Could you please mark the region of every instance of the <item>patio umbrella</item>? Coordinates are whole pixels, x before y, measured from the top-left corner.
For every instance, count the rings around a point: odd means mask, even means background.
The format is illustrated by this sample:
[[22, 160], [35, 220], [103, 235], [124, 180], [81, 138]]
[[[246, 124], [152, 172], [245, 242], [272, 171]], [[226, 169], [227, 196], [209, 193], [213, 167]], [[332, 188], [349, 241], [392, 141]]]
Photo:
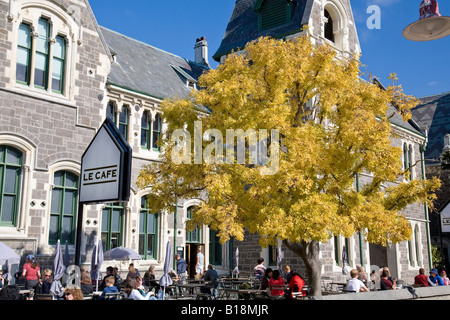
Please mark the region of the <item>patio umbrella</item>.
[[58, 240], [56, 246], [55, 255], [52, 267], [53, 281], [51, 285], [50, 292], [52, 294], [56, 296], [61, 297], [63, 293], [63, 289], [60, 281], [63, 275], [64, 275], [65, 269], [63, 261], [63, 257], [61, 247], [60, 240]]
[[70, 260], [69, 245], [67, 240], [66, 239], [65, 246], [65, 250], [64, 261], [64, 265], [67, 271], [67, 267], [68, 268], [70, 264]]
[[239, 250], [237, 246], [235, 256], [236, 263], [236, 266], [233, 271], [233, 273], [239, 274], [239, 267], [238, 269], [239, 261]]
[[[99, 239], [98, 240], [94, 246], [91, 262], [91, 278], [94, 271], [95, 273], [96, 287], [96, 291], [98, 291], [98, 283], [100, 279], [101, 281], [101, 271], [100, 273], [101, 268], [104, 258], [103, 250], [102, 241], [103, 240]], [[97, 266], [96, 272], [95, 270], [95, 266]], [[94, 280], [94, 278], [91, 279]]]
[[140, 254], [131, 249], [124, 247], [116, 247], [105, 252], [103, 258], [105, 260], [141, 260], [142, 258]]
[[347, 266], [348, 260], [347, 253], [345, 245], [343, 247], [343, 251], [342, 255], [343, 263], [342, 271], [343, 275], [346, 275], [347, 273], [346, 264]]
[[0, 265], [2, 265], [6, 264], [7, 266], [7, 273], [2, 277], [6, 280], [11, 280], [12, 278], [11, 273], [10, 275], [11, 270], [11, 266], [14, 264], [19, 264], [20, 262], [20, 256], [12, 249], [8, 246], [2, 242], [0, 242]]
[[281, 248], [282, 247], [278, 246], [277, 251], [277, 262], [278, 270], [280, 273], [281, 274], [283, 270], [282, 269], [282, 261]]
[[165, 295], [165, 288], [173, 283], [172, 279], [169, 274], [171, 264], [172, 256], [172, 250], [171, 245], [169, 240], [166, 247], [166, 252], [164, 268], [164, 273], [160, 280], [160, 286], [164, 287], [164, 293], [163, 298]]

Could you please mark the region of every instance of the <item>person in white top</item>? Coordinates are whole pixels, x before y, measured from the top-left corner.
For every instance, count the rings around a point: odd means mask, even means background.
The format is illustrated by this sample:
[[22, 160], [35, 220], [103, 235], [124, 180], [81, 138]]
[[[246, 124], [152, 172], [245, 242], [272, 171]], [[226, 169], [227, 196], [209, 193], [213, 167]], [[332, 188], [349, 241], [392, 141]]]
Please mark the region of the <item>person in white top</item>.
[[124, 294], [127, 299], [136, 300], [157, 300], [157, 299], [152, 291], [150, 291], [147, 293], [143, 290], [139, 288], [140, 284], [138, 280], [138, 276], [129, 276], [126, 281], [126, 285]]
[[196, 273], [202, 276], [203, 276], [204, 264], [204, 256], [202, 253], [200, 248], [198, 248], [197, 251], [197, 262], [195, 267]]
[[358, 279], [358, 270], [354, 269], [352, 269], [350, 273], [351, 277], [351, 279], [347, 281], [346, 291], [353, 291], [357, 293], [360, 292], [369, 292], [370, 290], [366, 287], [362, 281]]

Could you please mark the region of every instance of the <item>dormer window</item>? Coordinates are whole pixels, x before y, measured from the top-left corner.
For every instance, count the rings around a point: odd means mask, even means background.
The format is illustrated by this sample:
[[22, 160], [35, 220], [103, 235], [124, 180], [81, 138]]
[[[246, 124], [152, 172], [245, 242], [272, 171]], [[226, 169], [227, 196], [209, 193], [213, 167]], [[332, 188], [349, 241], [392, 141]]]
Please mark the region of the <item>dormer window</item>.
[[171, 65], [170, 66], [179, 74], [180, 78], [186, 81], [186, 86], [190, 88], [196, 89], [196, 86], [197, 80], [196, 80], [181, 68], [179, 66]]
[[330, 14], [326, 9], [324, 13], [325, 18], [324, 35], [326, 39], [334, 43], [335, 43], [335, 39], [334, 30], [333, 20]]
[[262, 31], [276, 27], [287, 23], [291, 21], [296, 1], [288, 0], [259, 0], [255, 3], [254, 10], [258, 12], [258, 30]]

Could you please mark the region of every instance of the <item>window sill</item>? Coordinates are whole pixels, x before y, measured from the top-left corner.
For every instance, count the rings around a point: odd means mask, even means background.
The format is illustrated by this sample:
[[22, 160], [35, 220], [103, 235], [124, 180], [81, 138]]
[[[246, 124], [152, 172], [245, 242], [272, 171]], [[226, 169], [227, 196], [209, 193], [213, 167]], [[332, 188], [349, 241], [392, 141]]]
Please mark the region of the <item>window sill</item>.
[[16, 86], [9, 88], [0, 88], [0, 90], [10, 92], [16, 94], [27, 96], [31, 98], [37, 99], [64, 105], [73, 108], [77, 108], [75, 103], [71, 101], [61, 94], [50, 92], [43, 90], [32, 88], [26, 85], [16, 84]]

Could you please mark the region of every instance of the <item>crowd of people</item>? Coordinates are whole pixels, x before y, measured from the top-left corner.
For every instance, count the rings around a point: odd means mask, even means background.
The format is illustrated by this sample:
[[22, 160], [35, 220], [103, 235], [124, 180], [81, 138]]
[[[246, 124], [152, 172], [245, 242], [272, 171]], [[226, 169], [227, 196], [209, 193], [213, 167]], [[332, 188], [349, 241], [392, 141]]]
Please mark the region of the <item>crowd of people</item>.
[[[292, 269], [289, 265], [283, 266], [283, 276], [279, 270], [274, 270], [271, 268], [266, 268], [264, 264], [264, 258], [259, 258], [257, 264], [253, 269], [256, 279], [260, 279], [260, 284], [259, 289], [268, 292], [265, 294], [273, 299], [282, 299], [286, 298], [289, 299], [294, 297], [294, 293], [301, 293], [302, 297], [306, 295], [306, 291], [302, 291], [305, 286], [305, 280], [297, 271]], [[283, 288], [287, 286], [287, 289]]]
[[[150, 266], [143, 277], [135, 266], [131, 262], [125, 279], [121, 278], [117, 267], [110, 266], [106, 267], [106, 275], [102, 277], [96, 266], [90, 271], [81, 269], [79, 286], [66, 285], [62, 294], [53, 298], [64, 300], [83, 300], [87, 296], [93, 296], [95, 292], [97, 299], [117, 299], [121, 291], [124, 297], [131, 300], [163, 300], [162, 290], [156, 277], [154, 266]], [[271, 299], [292, 298], [296, 295], [306, 295], [304, 278], [295, 270], [288, 265], [283, 266], [283, 271], [266, 268], [264, 258], [259, 258], [253, 270], [255, 278], [259, 280], [259, 290], [265, 291]], [[385, 267], [377, 271], [373, 270], [369, 276], [365, 272], [364, 267], [360, 265], [350, 271], [350, 278], [346, 283], [346, 292], [366, 292], [370, 291], [369, 287], [375, 287], [375, 284], [379, 284], [378, 290], [398, 289], [402, 286], [397, 283], [398, 279], [391, 276], [389, 269]], [[27, 256], [21, 273], [14, 275], [18, 281], [24, 280], [24, 288], [32, 293], [25, 299], [33, 299], [33, 295], [54, 295], [52, 288], [53, 279], [52, 270], [46, 268], [42, 273], [36, 258], [31, 254]], [[208, 265], [207, 270], [203, 271], [204, 257], [199, 249], [195, 269], [195, 280], [202, 280], [211, 284], [201, 288], [201, 293], [216, 297], [219, 284], [219, 275], [212, 265]], [[420, 268], [419, 273], [414, 279], [414, 287], [443, 286], [450, 285], [450, 280], [443, 269], [440, 273], [433, 267], [429, 275], [425, 275], [425, 268]], [[175, 283], [186, 284], [187, 263], [178, 253], [175, 257], [176, 263], [176, 270], [170, 270], [169, 275]], [[0, 268], [0, 300], [18, 300], [20, 296], [18, 285], [7, 285]], [[179, 295], [183, 296], [184, 290], [178, 286]], [[168, 287], [166, 293], [175, 294]]]

